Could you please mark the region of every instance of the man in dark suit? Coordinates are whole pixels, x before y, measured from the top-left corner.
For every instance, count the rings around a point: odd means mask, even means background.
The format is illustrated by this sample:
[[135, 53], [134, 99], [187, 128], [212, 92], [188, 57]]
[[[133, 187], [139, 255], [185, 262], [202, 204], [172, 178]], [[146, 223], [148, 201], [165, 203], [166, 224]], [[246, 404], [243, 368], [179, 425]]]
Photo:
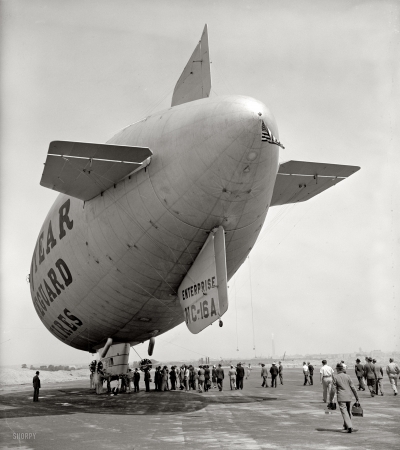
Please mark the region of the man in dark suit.
[[245, 375], [245, 371], [241, 363], [238, 363], [236, 370], [236, 383], [237, 389], [243, 389], [243, 380]]
[[33, 400], [34, 402], [38, 402], [39, 400], [39, 390], [41, 387], [39, 376], [39, 371], [36, 371], [36, 375], [33, 378], [33, 383], [34, 391]]
[[364, 377], [367, 381], [367, 385], [372, 397], [374, 397], [375, 393], [376, 384], [377, 376], [375, 368], [375, 366], [372, 362], [372, 358], [368, 356], [368, 361], [364, 366]]
[[139, 392], [139, 388], [140, 374], [137, 367], [135, 370], [133, 374], [134, 390], [134, 392]]
[[356, 361], [355, 369], [355, 373], [357, 377], [359, 383], [358, 390], [362, 390], [365, 391], [365, 387], [363, 378], [364, 376], [364, 365], [362, 365], [360, 359], [357, 358]]
[[277, 387], [276, 379], [278, 375], [279, 371], [279, 370], [275, 363], [273, 361], [271, 368], [270, 367], [271, 381], [271, 387]]
[[313, 365], [308, 362], [309, 376], [309, 381], [310, 385], [313, 385], [313, 375], [314, 369]]

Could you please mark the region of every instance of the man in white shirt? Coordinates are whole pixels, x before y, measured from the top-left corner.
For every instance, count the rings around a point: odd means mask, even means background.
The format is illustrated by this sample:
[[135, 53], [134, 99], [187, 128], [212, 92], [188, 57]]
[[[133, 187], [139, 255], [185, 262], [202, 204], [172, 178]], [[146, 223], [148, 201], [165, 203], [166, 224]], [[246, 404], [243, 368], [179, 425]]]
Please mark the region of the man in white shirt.
[[307, 362], [303, 362], [303, 366], [304, 382], [304, 386], [308, 384], [306, 383], [310, 384], [309, 381], [309, 369], [307, 364], [305, 363]]
[[190, 371], [188, 367], [189, 366], [185, 366], [184, 379], [185, 387], [186, 391], [189, 391], [189, 381]]
[[393, 358], [391, 358], [390, 357], [388, 366], [386, 368], [386, 372], [389, 378], [389, 381], [391, 385], [394, 392], [394, 396], [397, 396], [397, 383], [400, 370], [397, 364], [398, 363], [395, 363]]
[[329, 366], [328, 367], [327, 362], [326, 360], [322, 360], [323, 365], [320, 370], [320, 381], [323, 387], [323, 400], [326, 404], [328, 398], [330, 397], [330, 394], [332, 386], [332, 377], [334, 373], [333, 369]]

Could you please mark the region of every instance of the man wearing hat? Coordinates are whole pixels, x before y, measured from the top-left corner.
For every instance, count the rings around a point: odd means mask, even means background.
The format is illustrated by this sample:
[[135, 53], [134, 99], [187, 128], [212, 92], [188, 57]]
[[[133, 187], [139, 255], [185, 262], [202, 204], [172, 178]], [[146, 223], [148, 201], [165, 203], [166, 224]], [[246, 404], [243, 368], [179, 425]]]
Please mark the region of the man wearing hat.
[[262, 363], [261, 366], [262, 366], [261, 373], [261, 377], [263, 378], [263, 382], [261, 386], [264, 387], [268, 388], [268, 370], [264, 363]]
[[224, 371], [220, 363], [218, 366], [218, 368], [216, 368], [216, 374], [217, 384], [219, 391], [222, 391], [223, 387]]
[[327, 400], [327, 399], [330, 395], [331, 388], [332, 384], [333, 369], [329, 366], [327, 364], [327, 360], [322, 360], [323, 365], [320, 370], [320, 381], [323, 387], [323, 400], [326, 404]]
[[41, 387], [39, 376], [39, 371], [36, 371], [36, 375], [33, 378], [33, 383], [34, 391], [33, 400], [34, 402], [38, 402], [39, 400], [39, 390]]
[[337, 395], [337, 399], [339, 407], [344, 422], [343, 429], [350, 434], [353, 430], [351, 419], [351, 414], [350, 409], [352, 393], [358, 403], [359, 401], [358, 395], [350, 376], [344, 372], [343, 364], [339, 363], [336, 365], [337, 374], [333, 376], [332, 387], [330, 395], [330, 401], [332, 402], [336, 391]]
[[385, 395], [384, 394], [382, 384], [383, 374], [383, 370], [381, 365], [377, 364], [377, 363], [376, 359], [372, 359], [374, 360], [372, 361], [375, 366], [375, 370], [377, 377], [376, 381], [375, 394], [378, 395], [380, 390], [381, 396]]
[[364, 367], [361, 363], [360, 359], [357, 358], [356, 360], [355, 371], [356, 376], [358, 380], [359, 384], [358, 390], [362, 390], [365, 391], [365, 386], [363, 378], [364, 372]]
[[400, 370], [397, 364], [398, 363], [395, 363], [393, 358], [389, 358], [389, 363], [386, 368], [386, 372], [389, 378], [389, 381], [392, 387], [394, 394], [394, 396], [397, 396], [397, 386], [398, 376], [400, 372]]
[[374, 397], [374, 392], [375, 392], [377, 376], [374, 364], [372, 362], [372, 358], [368, 356], [368, 362], [365, 364], [364, 369], [364, 376], [367, 381], [367, 385], [372, 397]]
[[245, 371], [240, 362], [239, 362], [237, 366], [236, 375], [236, 385], [237, 389], [243, 389], [243, 380], [245, 375]]
[[271, 387], [277, 387], [277, 383], [276, 380], [279, 372], [278, 367], [277, 367], [275, 362], [273, 362], [271, 368], [270, 367], [271, 381]]

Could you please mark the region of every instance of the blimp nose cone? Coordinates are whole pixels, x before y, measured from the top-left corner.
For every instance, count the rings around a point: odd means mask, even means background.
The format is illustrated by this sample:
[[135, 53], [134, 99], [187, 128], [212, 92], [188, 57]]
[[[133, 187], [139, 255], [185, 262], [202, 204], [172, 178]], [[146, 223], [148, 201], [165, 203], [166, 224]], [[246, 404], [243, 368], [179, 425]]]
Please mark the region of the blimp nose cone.
[[[188, 224], [206, 229], [223, 224], [225, 230], [245, 226], [255, 221], [268, 207], [278, 167], [279, 147], [262, 141], [262, 125], [263, 121], [277, 134], [275, 122], [272, 115], [263, 103], [251, 98], [242, 96], [229, 96], [201, 101], [196, 107], [189, 104], [176, 112], [183, 115], [180, 123], [186, 120], [185, 132], [179, 131], [179, 141], [175, 139], [174, 144], [180, 149], [171, 163], [158, 163], [165, 176], [160, 175], [159, 182], [153, 183], [165, 203], [174, 205], [171, 212]], [[188, 120], [188, 115], [193, 111], [193, 116]], [[167, 122], [165, 131], [169, 130]], [[150, 170], [156, 167], [151, 165]]]

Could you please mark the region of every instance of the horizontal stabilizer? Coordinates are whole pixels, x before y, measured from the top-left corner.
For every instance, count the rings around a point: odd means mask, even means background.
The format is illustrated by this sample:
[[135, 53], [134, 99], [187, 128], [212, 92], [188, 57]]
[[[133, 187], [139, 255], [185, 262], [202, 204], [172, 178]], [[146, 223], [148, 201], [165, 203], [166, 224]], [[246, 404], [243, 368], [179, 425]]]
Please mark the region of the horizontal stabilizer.
[[145, 166], [144, 162], [153, 154], [148, 147], [137, 147], [103, 144], [62, 141], [55, 141], [50, 143], [46, 161], [40, 184], [43, 186], [85, 201], [95, 197], [138, 169]]
[[290, 161], [280, 165], [276, 179], [272, 198], [271, 202], [271, 206], [281, 205], [305, 201], [340, 182], [360, 169], [358, 166], [352, 166], [332, 164], [298, 161]]
[[173, 93], [171, 106], [174, 106], [200, 99], [209, 97], [211, 89], [211, 81], [210, 62], [208, 42], [208, 36], [207, 25], [205, 25], [201, 38], [180, 77], [176, 85]]
[[188, 329], [194, 334], [198, 333], [221, 317], [228, 310], [228, 302], [226, 258], [224, 228], [221, 226], [210, 233], [203, 247], [181, 284], [178, 291], [178, 295]]

